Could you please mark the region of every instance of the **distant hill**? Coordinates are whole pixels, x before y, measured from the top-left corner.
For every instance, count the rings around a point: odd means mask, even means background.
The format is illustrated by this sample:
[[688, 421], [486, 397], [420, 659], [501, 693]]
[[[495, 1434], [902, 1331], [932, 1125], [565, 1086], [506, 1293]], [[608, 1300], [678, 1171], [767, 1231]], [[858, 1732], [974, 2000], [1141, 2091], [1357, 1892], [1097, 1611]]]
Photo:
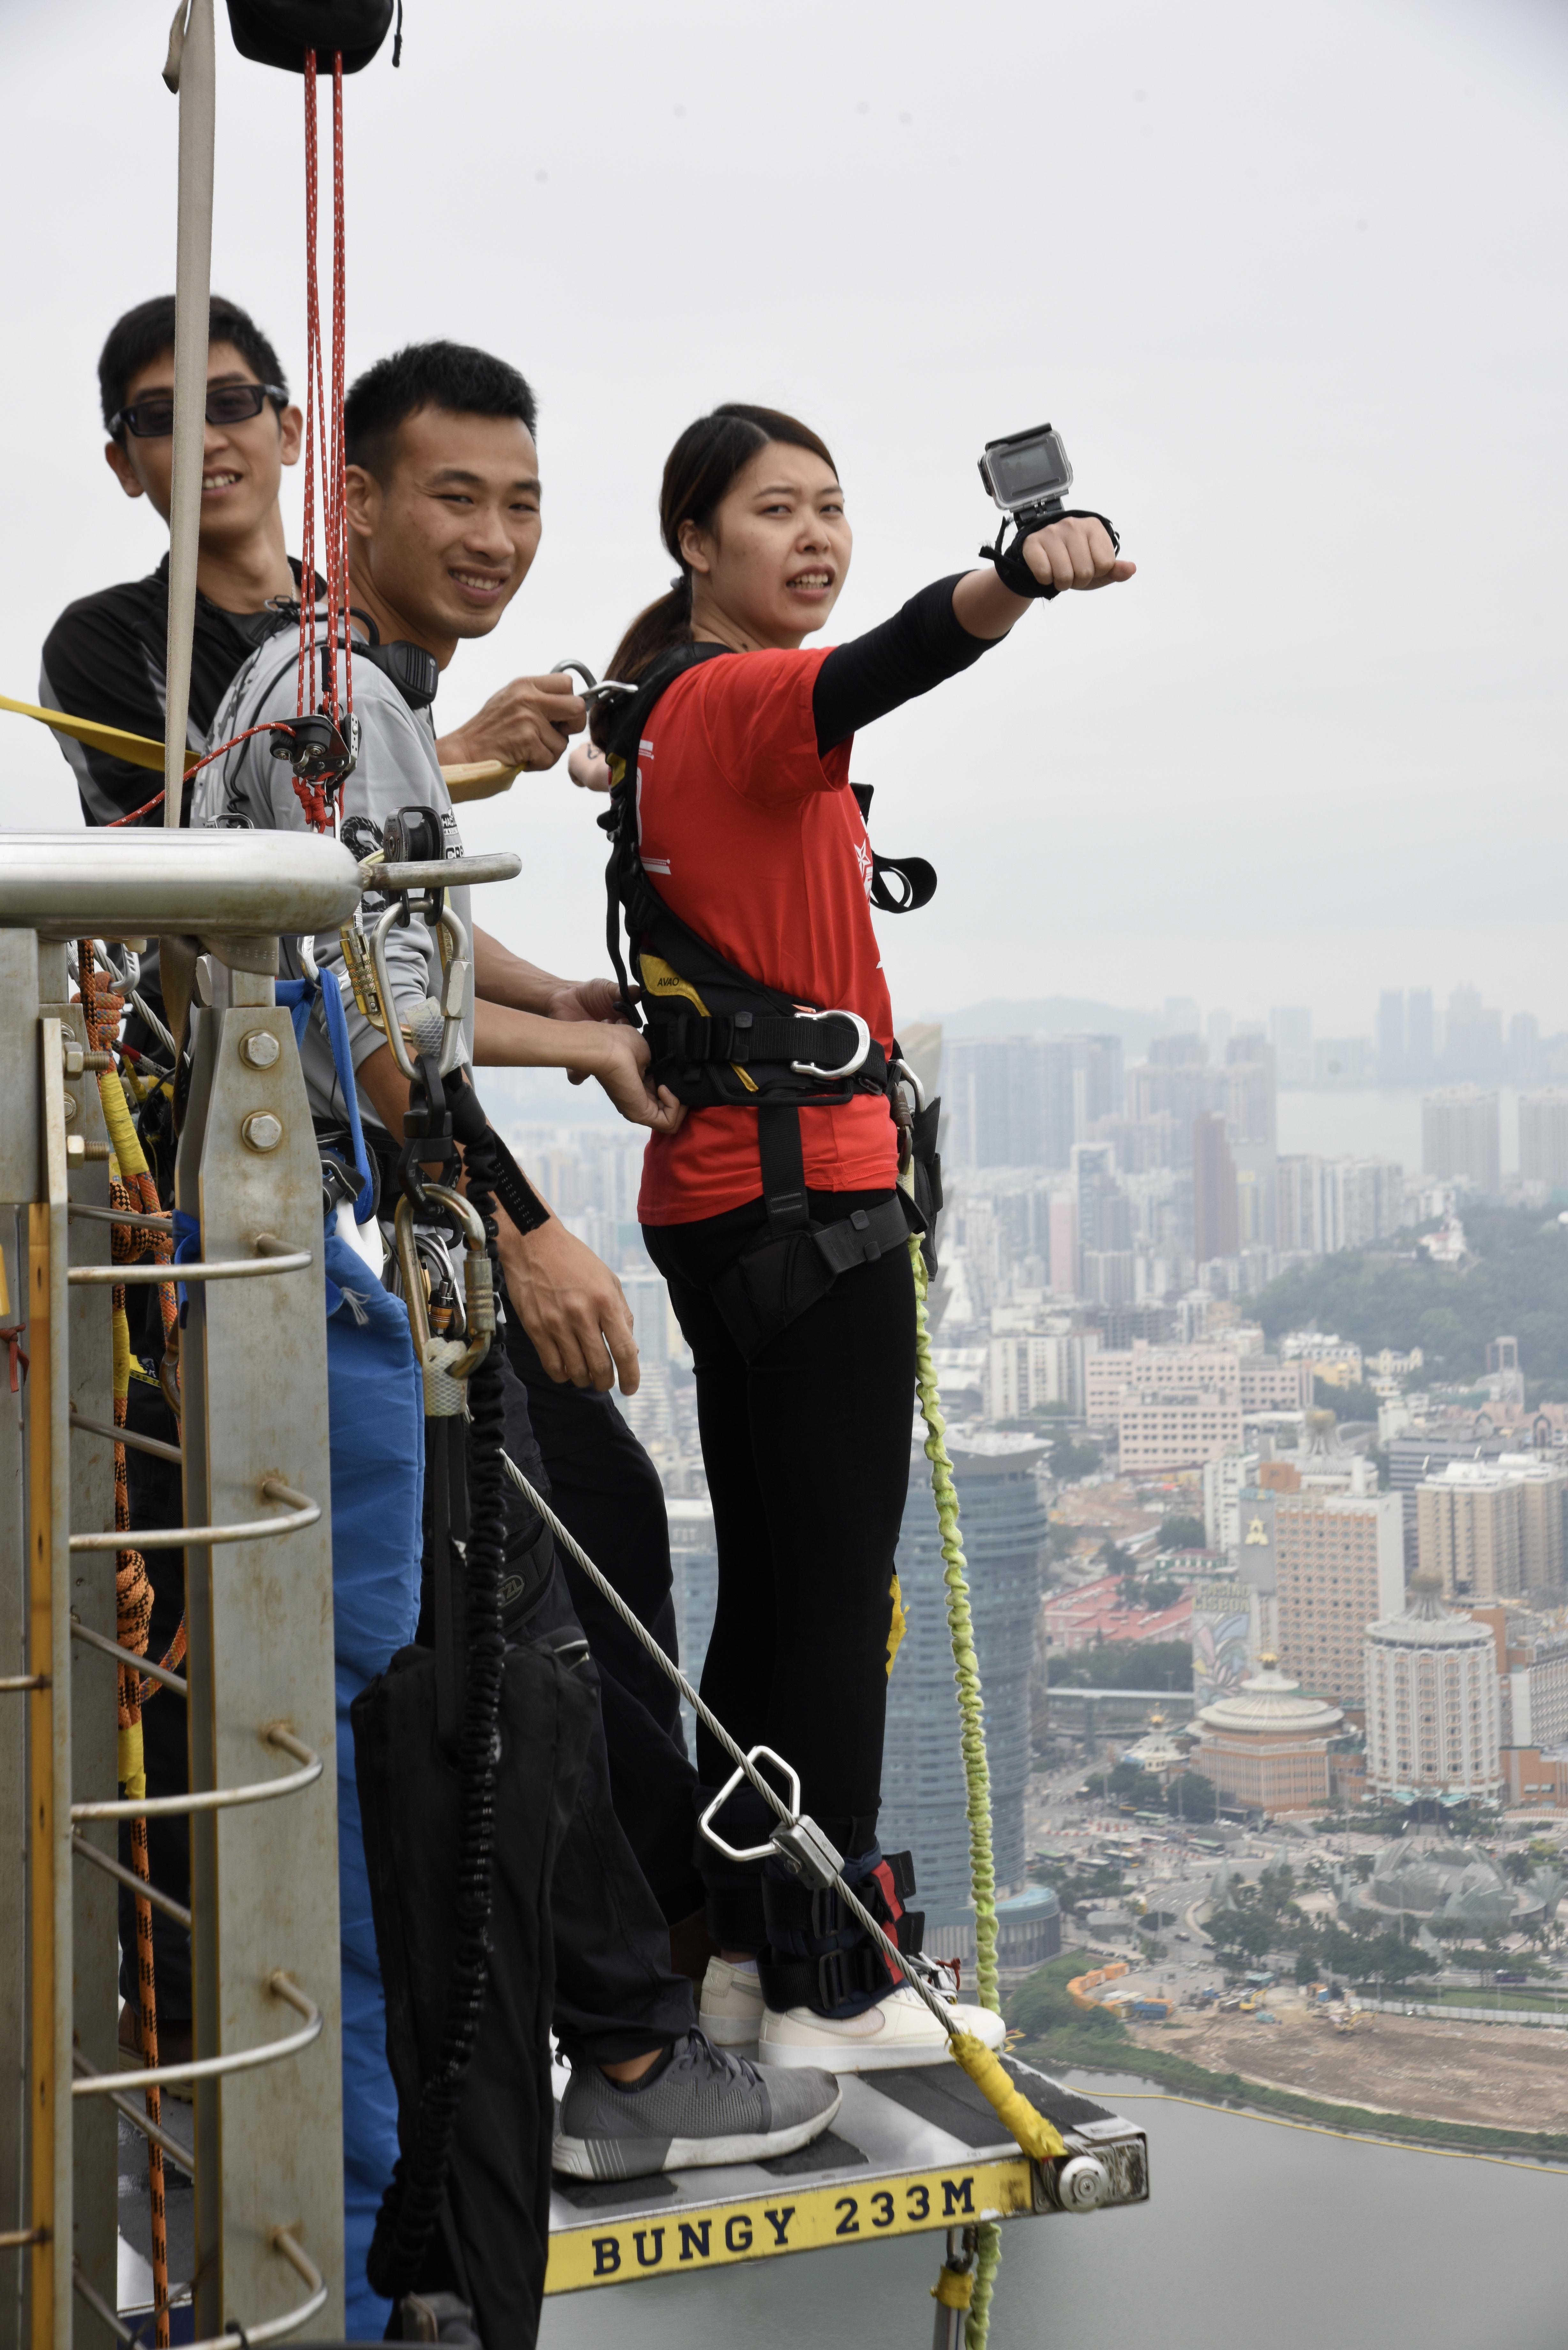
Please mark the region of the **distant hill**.
[[1161, 1014], [1127, 1010], [1092, 1000], [1056, 996], [1033, 1001], [990, 1000], [940, 1017], [944, 1038], [1028, 1035], [1059, 1035], [1095, 1033], [1118, 1035], [1129, 1057], [1142, 1057], [1153, 1038], [1168, 1032]]
[[1337, 1254], [1293, 1270], [1261, 1293], [1251, 1308], [1271, 1339], [1285, 1329], [1310, 1326], [1350, 1339], [1366, 1352], [1422, 1347], [1428, 1379], [1459, 1382], [1482, 1375], [1487, 1341], [1504, 1334], [1516, 1336], [1530, 1394], [1568, 1395], [1568, 1230], [1540, 1211], [1466, 1208], [1463, 1227], [1478, 1259], [1461, 1272], [1380, 1252]]

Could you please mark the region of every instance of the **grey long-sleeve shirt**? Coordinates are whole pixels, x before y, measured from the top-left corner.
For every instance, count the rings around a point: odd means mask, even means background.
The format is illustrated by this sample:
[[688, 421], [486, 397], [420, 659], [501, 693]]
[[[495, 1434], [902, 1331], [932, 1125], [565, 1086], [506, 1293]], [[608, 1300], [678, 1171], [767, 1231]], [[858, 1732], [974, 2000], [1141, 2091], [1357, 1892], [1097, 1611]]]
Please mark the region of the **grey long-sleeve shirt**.
[[[413, 712], [383, 673], [362, 660], [354, 667], [354, 706], [361, 729], [360, 757], [341, 792], [339, 831], [347, 845], [360, 858], [379, 847], [387, 817], [400, 808], [419, 806], [436, 811], [450, 858], [462, 855], [462, 839], [436, 754], [434, 731], [428, 711]], [[226, 816], [245, 818], [256, 830], [307, 829], [288, 763], [272, 756], [270, 734], [242, 743], [197, 774], [191, 819], [192, 827], [215, 826]], [[293, 718], [296, 706], [297, 640], [292, 631], [269, 639], [239, 671], [214, 718], [207, 741], [210, 749], [272, 718]], [[394, 1002], [405, 1017], [411, 1003], [441, 993], [441, 963], [435, 938], [417, 917], [387, 935], [386, 955]], [[313, 1116], [338, 1125], [346, 1120], [346, 1107], [318, 1005], [306, 1032], [301, 1059]], [[317, 935], [313, 952], [324, 983], [340, 983], [355, 1069], [386, 1040], [359, 1013], [347, 982], [340, 938], [333, 931]], [[464, 1058], [471, 1061], [474, 1029], [472, 958], [464, 1014]], [[469, 889], [461, 886], [449, 894], [452, 909], [472, 938]], [[282, 976], [297, 978], [303, 969], [294, 939], [282, 941]], [[363, 899], [363, 924], [369, 935], [387, 901], [369, 894]], [[361, 1092], [360, 1111], [367, 1125], [378, 1125], [372, 1107]]]

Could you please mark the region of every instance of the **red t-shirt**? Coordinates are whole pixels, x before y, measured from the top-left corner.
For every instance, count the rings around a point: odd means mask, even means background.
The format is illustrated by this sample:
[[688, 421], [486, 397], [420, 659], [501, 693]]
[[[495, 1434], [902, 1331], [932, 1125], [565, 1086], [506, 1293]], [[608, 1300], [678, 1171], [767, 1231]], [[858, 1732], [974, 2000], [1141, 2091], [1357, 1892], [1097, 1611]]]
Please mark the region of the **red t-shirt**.
[[[826, 650], [767, 650], [711, 658], [680, 675], [656, 702], [639, 744], [636, 788], [639, 848], [655, 889], [673, 911], [735, 965], [808, 1008], [855, 1010], [886, 1050], [893, 1044], [891, 1007], [869, 910], [871, 851], [848, 781], [849, 741], [819, 755], [811, 697]], [[763, 1195], [755, 1111], [728, 1106], [691, 1110], [678, 1134], [649, 1138], [638, 1213], [649, 1225], [679, 1223], [715, 1216]], [[826, 1191], [888, 1189], [897, 1181], [897, 1133], [884, 1096], [862, 1094], [839, 1107], [803, 1107], [800, 1117], [806, 1187]]]

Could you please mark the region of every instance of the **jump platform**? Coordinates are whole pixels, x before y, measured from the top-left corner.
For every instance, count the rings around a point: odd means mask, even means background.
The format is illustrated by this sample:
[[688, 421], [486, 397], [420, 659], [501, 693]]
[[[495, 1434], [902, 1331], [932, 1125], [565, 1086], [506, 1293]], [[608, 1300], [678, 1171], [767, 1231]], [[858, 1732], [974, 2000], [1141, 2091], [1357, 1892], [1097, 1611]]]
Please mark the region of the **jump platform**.
[[[841, 2075], [843, 2103], [829, 2133], [795, 2153], [763, 2162], [669, 2173], [630, 2181], [553, 2180], [546, 2293], [560, 2293], [904, 2235], [1066, 2210], [1103, 2210], [1142, 2202], [1149, 2196], [1147, 2137], [1143, 2128], [1014, 2059], [1005, 2058], [1008, 2074], [1066, 2141], [1066, 2157], [1037, 2163], [1021, 2152], [977, 2087], [954, 2064]], [[1105, 2190], [1088, 2203], [1063, 2192], [1062, 2173], [1077, 2158], [1091, 2158], [1105, 2172]], [[569, 2076], [556, 2069], [557, 2098]], [[1091, 2173], [1075, 2175], [1080, 2191]]]

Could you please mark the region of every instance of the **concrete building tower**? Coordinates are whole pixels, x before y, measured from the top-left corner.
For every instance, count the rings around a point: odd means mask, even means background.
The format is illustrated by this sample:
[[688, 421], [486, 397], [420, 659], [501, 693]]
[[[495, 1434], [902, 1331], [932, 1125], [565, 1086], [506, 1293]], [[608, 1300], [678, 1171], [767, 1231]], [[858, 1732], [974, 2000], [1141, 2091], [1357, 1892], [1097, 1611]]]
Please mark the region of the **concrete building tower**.
[[1417, 1561], [1421, 1572], [1437, 1575], [1438, 1587], [1445, 1595], [1481, 1600], [1517, 1597], [1525, 1587], [1524, 1477], [1495, 1461], [1450, 1461], [1442, 1475], [1427, 1479], [1416, 1488]]
[[1282, 1666], [1308, 1688], [1342, 1705], [1358, 1709], [1364, 1701], [1364, 1632], [1369, 1623], [1397, 1611], [1404, 1593], [1403, 1512], [1398, 1495], [1328, 1493], [1304, 1490], [1272, 1496], [1272, 1513], [1279, 1647]]
[[1549, 1191], [1568, 1185], [1568, 1088], [1550, 1087], [1521, 1093], [1519, 1103], [1520, 1134], [1520, 1173], [1524, 1181], [1542, 1183]]
[[1443, 1607], [1439, 1577], [1427, 1570], [1412, 1577], [1408, 1607], [1369, 1627], [1366, 1638], [1367, 1794], [1405, 1802], [1425, 1794], [1489, 1800], [1501, 1791], [1499, 1680], [1495, 1641], [1489, 1627]]
[[1237, 1178], [1223, 1117], [1216, 1113], [1200, 1113], [1193, 1121], [1193, 1207], [1194, 1258], [1198, 1264], [1237, 1254], [1240, 1244]]
[[[915, 1450], [897, 1562], [908, 1627], [889, 1679], [879, 1837], [885, 1850], [912, 1849], [919, 1888], [916, 1905], [928, 1916], [927, 1947], [938, 1955], [973, 1957], [973, 1917], [970, 1887], [967, 1802], [939, 1532], [924, 1451]], [[1030, 1766], [1030, 1679], [1046, 1517], [1034, 1474], [1042, 1447], [1026, 1440], [997, 1437], [952, 1447], [985, 1711], [998, 1890], [1022, 1889], [1026, 1875], [1023, 1801]]]
[[1467, 1083], [1445, 1087], [1422, 1098], [1422, 1138], [1423, 1172], [1441, 1179], [1457, 1180], [1487, 1196], [1496, 1195], [1501, 1188], [1501, 1119], [1499, 1094]]

